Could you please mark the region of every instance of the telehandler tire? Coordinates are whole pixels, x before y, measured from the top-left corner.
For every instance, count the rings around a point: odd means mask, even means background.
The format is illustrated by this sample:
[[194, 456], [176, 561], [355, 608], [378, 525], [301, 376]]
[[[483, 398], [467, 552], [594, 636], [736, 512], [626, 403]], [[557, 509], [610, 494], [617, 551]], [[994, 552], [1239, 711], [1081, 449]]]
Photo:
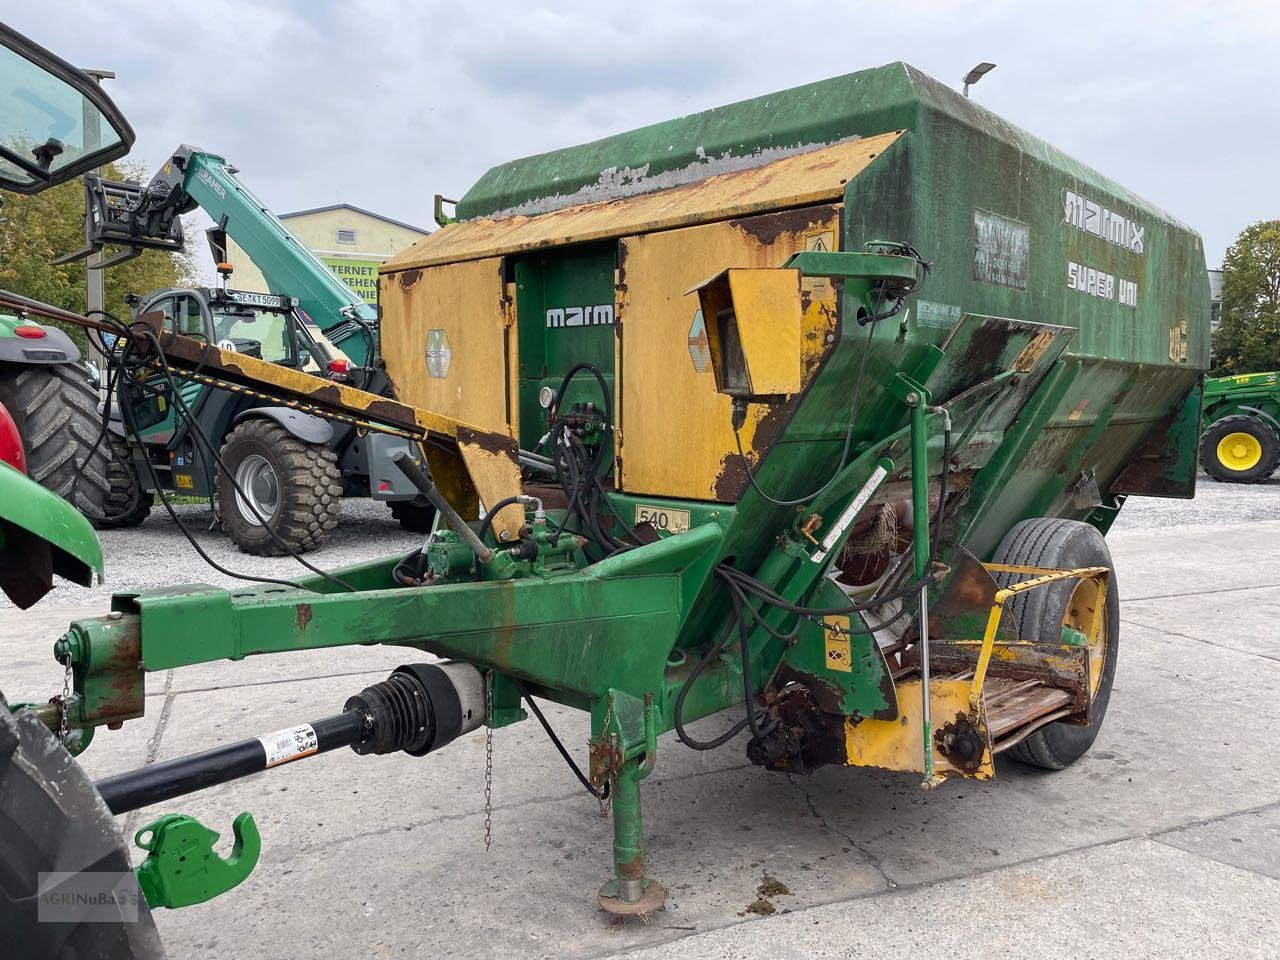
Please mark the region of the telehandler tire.
[[218, 470], [217, 497], [224, 529], [242, 552], [260, 556], [279, 556], [311, 549], [323, 542], [337, 523], [343, 486], [335, 453], [323, 444], [305, 443], [276, 422], [261, 417], [244, 420], [229, 433], [220, 453], [224, 466]]
[[[0, 930], [4, 931], [3, 956], [99, 958], [106, 960], [152, 960], [165, 954], [146, 901], [131, 876], [130, 857], [113, 817], [83, 770], [35, 716], [25, 709], [11, 714], [9, 705], [0, 694]], [[93, 908], [93, 916], [59, 922], [41, 914], [40, 885], [54, 883], [56, 873], [67, 873], [70, 885], [53, 891], [64, 899], [101, 890], [99, 884], [87, 889], [85, 874], [102, 873], [106, 889], [116, 889], [116, 899]], [[50, 895], [43, 909], [68, 910]]]
[[77, 364], [42, 365], [0, 364], [0, 398], [14, 418], [24, 444], [28, 477], [70, 502], [95, 525], [106, 515], [112, 486], [108, 474], [110, 452], [106, 438], [98, 444], [101, 427], [98, 392]]
[[119, 437], [111, 436], [110, 441], [111, 459], [107, 468], [107, 474], [111, 487], [105, 506], [106, 517], [92, 522], [99, 529], [135, 528], [146, 520], [154, 504], [154, 494], [144, 488], [133, 461], [131, 451], [127, 443]]
[[[1079, 521], [1049, 518], [1034, 518], [1017, 523], [1005, 536], [992, 559], [997, 563], [1058, 569], [1105, 566], [1111, 570], [1105, 598], [1105, 612], [1097, 647], [1089, 652], [1101, 656], [1101, 665], [1091, 670], [1091, 722], [1086, 726], [1055, 722], [1040, 728], [1006, 752], [1009, 756], [1025, 764], [1049, 770], [1062, 770], [1087, 753], [1096, 738], [1106, 714], [1112, 689], [1119, 646], [1119, 611], [1118, 588], [1109, 549], [1103, 536], [1093, 526]], [[1088, 581], [1065, 581], [1019, 594], [1009, 602], [1008, 612], [1019, 639], [1037, 642], [1059, 642], [1064, 623], [1073, 614], [1072, 598], [1084, 598], [1084, 591], [1093, 588]], [[1002, 588], [1021, 578], [1015, 574], [996, 574], [996, 581]]]
[[1266, 481], [1280, 465], [1280, 435], [1273, 426], [1261, 418], [1247, 415], [1230, 415], [1215, 421], [1202, 435], [1199, 452], [1201, 463], [1206, 473], [1214, 479], [1223, 482], [1254, 483]]

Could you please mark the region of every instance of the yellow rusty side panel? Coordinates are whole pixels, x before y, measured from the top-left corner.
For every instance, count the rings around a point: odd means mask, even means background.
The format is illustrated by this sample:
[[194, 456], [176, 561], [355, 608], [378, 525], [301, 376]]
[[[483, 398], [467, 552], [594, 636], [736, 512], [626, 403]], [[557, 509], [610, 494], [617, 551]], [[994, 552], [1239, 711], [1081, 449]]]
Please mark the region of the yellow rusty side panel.
[[[516, 331], [509, 323], [513, 310], [505, 295], [500, 257], [406, 272], [380, 280], [382, 354], [397, 397], [403, 403], [461, 420], [480, 428], [511, 435], [508, 403], [509, 349], [514, 356]], [[430, 375], [427, 352], [433, 351], [434, 372], [443, 376]]]
[[[731, 429], [731, 399], [717, 391], [709, 361], [698, 371], [689, 350], [699, 351], [693, 326], [699, 310], [695, 285], [729, 267], [779, 267], [794, 253], [832, 242], [838, 229], [839, 205], [818, 206], [628, 238], [622, 240], [618, 303], [619, 402], [621, 475], [619, 487], [630, 493], [735, 503], [746, 481]], [[826, 335], [834, 330], [836, 311], [835, 289], [825, 280], [804, 280], [802, 286], [801, 384], [807, 383], [827, 349]], [[741, 434], [744, 446], [752, 460], [756, 426], [770, 408], [752, 403]]]
[[799, 391], [801, 384], [801, 359], [800, 355], [802, 320], [800, 276], [797, 270], [772, 270], [730, 269], [728, 277], [742, 349], [746, 360], [752, 391], [756, 395], [793, 394]]
[[544, 247], [638, 234], [757, 214], [769, 210], [810, 205], [842, 198], [845, 184], [901, 136], [899, 131], [855, 140], [780, 159], [760, 167], [721, 174], [694, 183], [626, 198], [572, 206], [540, 215], [471, 220], [443, 227], [382, 265], [380, 272], [386, 274], [443, 263], [484, 258]]
[[[851, 719], [846, 720], [846, 764], [907, 772], [924, 773], [921, 679], [900, 681], [896, 686], [900, 715], [897, 720]], [[933, 680], [930, 685], [932, 727], [935, 731], [969, 711], [969, 682], [964, 680]], [[935, 774], [943, 776], [970, 776], [980, 779], [993, 779], [994, 771], [988, 738], [981, 763], [974, 774], [963, 774], [938, 751], [936, 739], [931, 745]], [[985, 716], [979, 712], [979, 728], [987, 739]]]

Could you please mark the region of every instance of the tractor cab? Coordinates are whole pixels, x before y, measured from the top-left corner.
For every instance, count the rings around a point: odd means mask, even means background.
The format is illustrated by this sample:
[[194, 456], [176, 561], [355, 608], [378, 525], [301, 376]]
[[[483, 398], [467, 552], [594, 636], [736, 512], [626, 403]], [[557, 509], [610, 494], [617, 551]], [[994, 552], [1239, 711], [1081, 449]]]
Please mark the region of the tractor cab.
[[313, 373], [326, 370], [332, 357], [328, 346], [316, 338], [298, 311], [296, 298], [273, 294], [217, 288], [197, 287], [155, 291], [140, 300], [135, 309], [135, 316], [155, 312], [164, 313], [163, 329], [235, 352]]

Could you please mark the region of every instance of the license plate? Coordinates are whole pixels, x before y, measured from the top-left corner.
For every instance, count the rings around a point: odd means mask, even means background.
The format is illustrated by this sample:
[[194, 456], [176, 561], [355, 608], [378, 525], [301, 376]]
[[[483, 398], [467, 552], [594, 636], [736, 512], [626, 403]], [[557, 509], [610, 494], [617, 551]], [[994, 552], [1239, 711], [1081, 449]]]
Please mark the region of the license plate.
[[635, 512], [635, 524], [649, 522], [657, 531], [672, 533], [680, 533], [690, 530], [691, 516], [689, 511], [653, 505], [637, 504]]

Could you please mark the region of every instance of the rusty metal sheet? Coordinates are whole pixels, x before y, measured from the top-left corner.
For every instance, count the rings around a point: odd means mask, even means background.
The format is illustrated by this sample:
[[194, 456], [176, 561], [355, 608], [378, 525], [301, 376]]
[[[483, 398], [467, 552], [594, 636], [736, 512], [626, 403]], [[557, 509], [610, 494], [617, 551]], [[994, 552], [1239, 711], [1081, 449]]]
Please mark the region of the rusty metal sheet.
[[[695, 334], [704, 324], [696, 292], [688, 292], [703, 280], [729, 267], [779, 267], [793, 254], [833, 240], [838, 226], [840, 206], [824, 205], [622, 239], [617, 321], [619, 369], [621, 488], [630, 493], [735, 503], [746, 483], [731, 427], [731, 399], [717, 390], [712, 364], [694, 362]], [[836, 291], [826, 280], [801, 282], [800, 301], [803, 312], [799, 344], [802, 386], [809, 382], [828, 349], [836, 320]], [[770, 445], [785, 406], [751, 405], [741, 435], [748, 456], [759, 456]], [[672, 411], [679, 411], [679, 432], [673, 433]]]
[[772, 210], [810, 205], [842, 198], [845, 185], [901, 136], [901, 130], [796, 154], [759, 167], [726, 173], [670, 189], [626, 198], [571, 206], [540, 215], [464, 221], [440, 229], [382, 265], [382, 275], [452, 262], [480, 259], [534, 249], [652, 232], [753, 215]]
[[[489, 505], [521, 493], [521, 478], [517, 445], [514, 439], [498, 433], [481, 433], [464, 427], [458, 434], [458, 447], [470, 478], [482, 503]], [[524, 508], [516, 503], [503, 508], [496, 516], [493, 523], [494, 531], [499, 540], [515, 540], [525, 521]]]
[[510, 434], [512, 417], [509, 378], [516, 347], [516, 333], [502, 275], [501, 257], [399, 274], [396, 278], [383, 278], [380, 287], [382, 355], [397, 398], [406, 404], [450, 418], [479, 429]]

